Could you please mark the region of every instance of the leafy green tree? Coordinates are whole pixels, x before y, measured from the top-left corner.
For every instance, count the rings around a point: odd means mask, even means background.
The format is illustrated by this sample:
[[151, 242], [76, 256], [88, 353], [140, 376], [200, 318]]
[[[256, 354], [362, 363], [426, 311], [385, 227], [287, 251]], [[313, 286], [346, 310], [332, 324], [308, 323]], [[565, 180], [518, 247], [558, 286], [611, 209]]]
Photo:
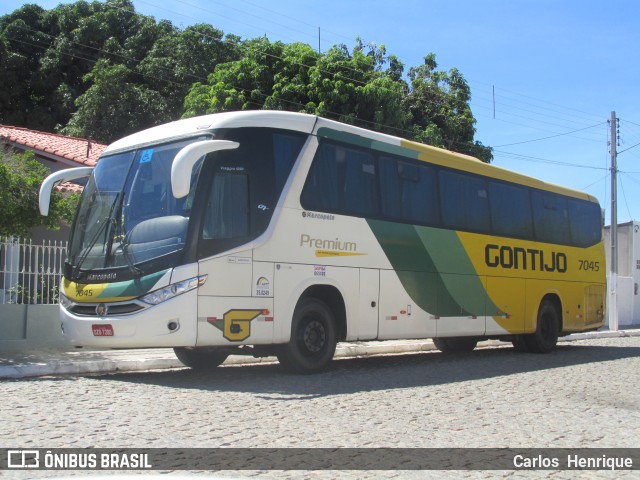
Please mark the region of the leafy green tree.
[[77, 194], [64, 195], [57, 191], [52, 192], [49, 215], [45, 217], [40, 215], [38, 207], [38, 200], [40, 185], [49, 172], [47, 168], [36, 160], [32, 152], [16, 153], [4, 148], [0, 152], [0, 203], [2, 207], [0, 211], [0, 236], [14, 236], [29, 237], [31, 227], [42, 226], [57, 230], [61, 222], [71, 223], [79, 198]]
[[91, 72], [85, 76], [85, 80], [92, 85], [76, 102], [77, 110], [66, 127], [62, 129], [62, 133], [73, 136], [87, 137], [106, 144], [114, 139], [169, 120], [165, 98], [155, 91], [132, 81], [134, 74], [124, 64], [112, 65], [106, 60], [100, 60]]
[[194, 85], [185, 100], [185, 116], [234, 110], [269, 109], [297, 111], [335, 118], [339, 120], [385, 131], [396, 131], [408, 125], [409, 115], [400, 109], [405, 84], [398, 79], [402, 71], [402, 65], [394, 58], [390, 68], [385, 67], [388, 61], [384, 47], [364, 46], [360, 41], [351, 53], [344, 45], [334, 47], [324, 55], [319, 54], [308, 45], [300, 43], [287, 44], [268, 41], [265, 37], [243, 42], [244, 55], [240, 60], [218, 65], [207, 84], [199, 82]]
[[359, 38], [351, 50], [344, 45], [336, 45], [323, 55], [303, 43], [286, 44], [262, 38], [241, 41], [238, 36], [228, 35], [210, 25], [199, 24], [180, 30], [170, 23], [136, 13], [131, 0], [111, 0], [65, 4], [48, 11], [34, 5], [27, 5], [0, 19], [0, 123], [10, 124], [92, 138], [106, 143], [134, 131], [185, 116], [233, 110], [272, 109], [299, 111], [327, 117], [470, 154], [489, 162], [492, 158], [491, 149], [474, 140], [475, 120], [469, 106], [470, 89], [459, 70], [439, 71], [433, 54], [426, 55], [423, 65], [411, 68], [405, 77], [403, 64], [383, 46], [364, 44]]
[[[3, 73], [0, 77], [0, 123], [22, 126], [45, 131], [62, 131], [80, 136], [89, 136], [109, 142], [134, 130], [179, 118], [183, 111], [183, 101], [193, 82], [206, 79], [217, 63], [238, 59], [239, 36], [225, 35], [210, 25], [194, 25], [180, 31], [167, 20], [157, 21], [153, 18], [136, 13], [131, 0], [110, 0], [106, 2], [78, 2], [59, 6], [48, 11], [34, 5], [28, 5], [0, 18], [0, 68]], [[109, 90], [103, 83], [107, 80], [116, 80], [116, 86], [123, 88], [126, 96], [122, 103], [110, 108], [96, 96]], [[117, 101], [115, 97], [107, 95], [106, 100]]]
[[[301, 85], [302, 81], [299, 76], [300, 70], [307, 71], [308, 67], [296, 63], [297, 56], [313, 55], [313, 50], [306, 45], [300, 44], [285, 45], [281, 42], [270, 42], [265, 37], [246, 41], [242, 45], [242, 57], [237, 60], [218, 65], [208, 79], [208, 83], [198, 82], [193, 85], [184, 101], [185, 117], [226, 111], [258, 109], [262, 108], [295, 110], [307, 102], [306, 85]], [[274, 88], [278, 91], [279, 95], [274, 94]]]
[[26, 5], [11, 14], [0, 18], [0, 86], [0, 121], [6, 124], [23, 125], [32, 124], [34, 128], [51, 128], [50, 123], [46, 119], [46, 106], [43, 101], [45, 96], [34, 84], [33, 77], [38, 68], [40, 58], [42, 51], [39, 47], [47, 43], [47, 36], [41, 31], [41, 18], [44, 13], [43, 9], [35, 5]]
[[195, 83], [185, 98], [185, 117], [226, 111], [254, 109], [276, 109], [310, 113], [473, 155], [487, 162], [492, 159], [491, 149], [473, 140], [475, 132], [475, 120], [469, 107], [470, 88], [457, 69], [446, 72], [438, 71], [434, 54], [426, 56], [424, 65], [409, 70], [408, 82], [403, 79], [404, 66], [395, 56], [387, 54], [385, 47], [373, 44], [365, 45], [359, 40], [351, 51], [344, 45], [338, 45], [321, 55], [305, 44], [295, 43], [269, 42], [265, 37], [243, 42], [244, 55], [241, 59], [218, 65], [206, 83]]
[[319, 57], [315, 67], [311, 69], [310, 78], [309, 93], [314, 109], [309, 112], [322, 116], [337, 118], [338, 120], [385, 132], [401, 135], [410, 123], [410, 115], [401, 107], [406, 85], [402, 80], [403, 65], [393, 56], [388, 57], [384, 46], [379, 47], [374, 44], [364, 45], [359, 39], [351, 53], [345, 45], [334, 46], [326, 54]]
[[491, 149], [474, 140], [476, 122], [469, 105], [471, 94], [470, 88], [461, 73], [455, 67], [448, 72], [438, 71], [434, 53], [424, 57], [424, 64], [410, 69], [408, 75], [410, 83], [410, 88], [404, 102], [404, 107], [412, 116], [412, 133], [414, 138], [419, 141], [451, 150], [472, 155], [488, 163], [492, 160]]
[[159, 93], [166, 101], [165, 115], [173, 120], [182, 116], [184, 99], [191, 87], [195, 82], [204, 80], [217, 64], [226, 62], [239, 58], [239, 37], [231, 36], [225, 37], [222, 31], [205, 24], [198, 24], [187, 28], [181, 31], [166, 35], [156, 41], [143, 60], [138, 64], [136, 71], [141, 74], [147, 87]]

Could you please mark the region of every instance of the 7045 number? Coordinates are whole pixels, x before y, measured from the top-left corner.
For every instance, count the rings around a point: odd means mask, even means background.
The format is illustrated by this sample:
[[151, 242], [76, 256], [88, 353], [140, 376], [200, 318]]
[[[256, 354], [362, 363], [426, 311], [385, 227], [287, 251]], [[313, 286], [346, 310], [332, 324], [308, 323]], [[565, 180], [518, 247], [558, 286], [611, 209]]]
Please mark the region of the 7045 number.
[[600, 269], [600, 262], [585, 260], [579, 260], [579, 270], [591, 271], [598, 272]]

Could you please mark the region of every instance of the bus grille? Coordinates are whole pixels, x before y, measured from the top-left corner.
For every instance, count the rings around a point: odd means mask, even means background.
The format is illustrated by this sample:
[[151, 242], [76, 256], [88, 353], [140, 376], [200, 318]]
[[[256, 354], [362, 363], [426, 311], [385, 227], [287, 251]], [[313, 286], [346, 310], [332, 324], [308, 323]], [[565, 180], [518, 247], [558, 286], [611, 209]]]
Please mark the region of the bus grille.
[[[134, 313], [145, 308], [144, 306], [137, 303], [125, 303], [121, 304], [110, 304], [105, 315], [101, 316], [107, 316], [126, 315]], [[77, 315], [84, 316], [98, 316], [96, 310], [97, 304], [74, 304], [68, 308], [69, 311]]]

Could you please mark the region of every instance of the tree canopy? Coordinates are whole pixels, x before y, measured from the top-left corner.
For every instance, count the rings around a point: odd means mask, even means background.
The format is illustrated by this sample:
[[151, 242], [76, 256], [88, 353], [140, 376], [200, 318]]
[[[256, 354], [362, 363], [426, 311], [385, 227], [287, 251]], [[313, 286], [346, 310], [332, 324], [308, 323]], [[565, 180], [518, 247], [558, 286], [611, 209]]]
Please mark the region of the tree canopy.
[[63, 194], [54, 190], [51, 199], [49, 215], [45, 217], [39, 214], [38, 205], [39, 189], [45, 177], [50, 173], [46, 166], [37, 161], [32, 152], [15, 153], [7, 149], [0, 149], [0, 206], [0, 236], [14, 236], [29, 237], [31, 227], [42, 226], [53, 229], [58, 229], [61, 222], [71, 223], [78, 199], [78, 194]]
[[161, 21], [136, 13], [131, 0], [111, 0], [107, 2], [77, 2], [46, 10], [30, 4], [0, 18], [0, 123], [9, 124], [91, 138], [106, 143], [138, 130], [179, 118], [207, 113], [253, 109], [277, 109], [310, 113], [473, 155], [487, 162], [492, 160], [491, 149], [474, 140], [475, 120], [469, 106], [471, 91], [462, 74], [457, 69], [439, 70], [433, 53], [426, 55], [423, 64], [408, 69], [382, 45], [366, 44], [358, 39], [353, 47], [338, 45], [321, 54], [305, 43], [270, 42], [267, 38], [241, 39], [204, 23], [180, 29], [165, 20]]
[[0, 90], [0, 123], [87, 137], [106, 143], [137, 130], [179, 118], [183, 114], [182, 100], [195, 81], [205, 79], [217, 63], [237, 58], [238, 37], [228, 36], [209, 25], [199, 24], [180, 30], [167, 21], [156, 22], [153, 18], [136, 13], [131, 0], [111, 0], [107, 2], [79, 2], [59, 6], [47, 11], [35, 5], [28, 5], [0, 18], [0, 68], [2, 72]]

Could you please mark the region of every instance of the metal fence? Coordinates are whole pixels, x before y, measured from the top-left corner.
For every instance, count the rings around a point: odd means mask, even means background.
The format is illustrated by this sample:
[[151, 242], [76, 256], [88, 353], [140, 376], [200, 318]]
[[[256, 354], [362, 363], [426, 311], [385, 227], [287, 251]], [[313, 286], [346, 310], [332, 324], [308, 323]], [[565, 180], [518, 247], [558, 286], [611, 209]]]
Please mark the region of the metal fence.
[[0, 304], [12, 303], [17, 304], [53, 304], [58, 302], [58, 295], [60, 282], [67, 253], [67, 241], [46, 241], [42, 244], [34, 244], [30, 241], [12, 237], [0, 237]]

